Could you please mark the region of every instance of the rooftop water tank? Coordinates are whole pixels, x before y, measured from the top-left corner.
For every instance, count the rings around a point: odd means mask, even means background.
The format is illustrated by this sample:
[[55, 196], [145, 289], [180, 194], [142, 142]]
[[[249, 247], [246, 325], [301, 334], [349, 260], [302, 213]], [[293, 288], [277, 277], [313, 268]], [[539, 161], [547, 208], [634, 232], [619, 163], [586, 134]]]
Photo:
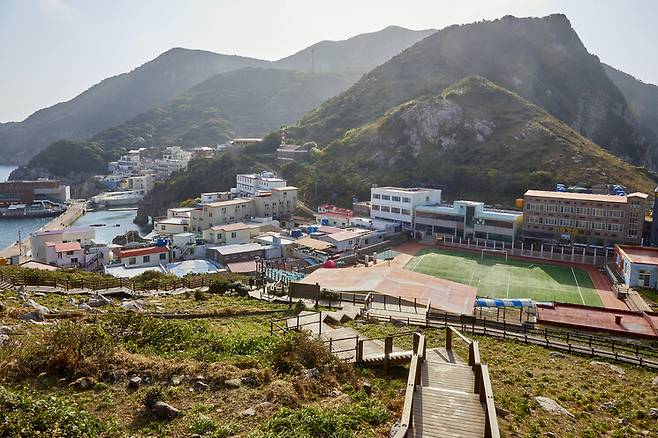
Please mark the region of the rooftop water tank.
[[329, 219], [327, 218], [322, 218], [321, 221], [321, 225], [324, 226], [328, 226], [329, 224]]
[[156, 246], [159, 247], [163, 247], [167, 246], [167, 240], [163, 238], [158, 238], [156, 241]]
[[310, 234], [314, 233], [318, 231], [318, 227], [315, 225], [309, 225], [307, 228], [307, 232]]
[[301, 230], [297, 228], [294, 229], [290, 231], [292, 232], [290, 233], [291, 237], [295, 238], [299, 238], [302, 237], [303, 234]]

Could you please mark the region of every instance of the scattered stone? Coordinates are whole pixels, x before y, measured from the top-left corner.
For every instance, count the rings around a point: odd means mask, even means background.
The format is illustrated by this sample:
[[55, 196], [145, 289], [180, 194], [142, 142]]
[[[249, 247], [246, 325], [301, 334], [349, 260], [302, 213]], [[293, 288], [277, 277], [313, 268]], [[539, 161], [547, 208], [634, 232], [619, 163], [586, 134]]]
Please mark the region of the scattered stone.
[[95, 380], [89, 377], [82, 377], [70, 383], [68, 386], [79, 390], [87, 390], [92, 388], [96, 382], [95, 381]]
[[173, 376], [171, 380], [171, 384], [174, 386], [178, 386], [182, 384], [183, 380], [183, 376]]
[[649, 412], [649, 417], [652, 418], [658, 418], [658, 408], [651, 408]]
[[3, 345], [9, 341], [9, 336], [5, 334], [0, 334], [0, 345]]
[[550, 357], [555, 358], [566, 358], [566, 355], [560, 352], [552, 351], [549, 354]]
[[108, 373], [107, 377], [107, 381], [110, 383], [118, 383], [126, 379], [127, 377], [127, 372], [124, 370], [116, 370]]
[[606, 402], [601, 405], [601, 408], [607, 410], [613, 410], [617, 408], [617, 406], [616, 402], [612, 401], [608, 402]]
[[128, 383], [128, 388], [135, 389], [139, 388], [142, 382], [142, 380], [141, 378], [136, 376], [131, 378]]
[[543, 409], [548, 412], [562, 415], [566, 415], [572, 418], [576, 417], [566, 409], [560, 405], [554, 400], [547, 397], [537, 396], [533, 399], [535, 399], [536, 403]]
[[[652, 386], [658, 386], [658, 376], [656, 377], [652, 380]], [[0, 328], [0, 332], [2, 332], [1, 330], [1, 326]]]
[[370, 382], [364, 382], [362, 387], [365, 392], [367, 395], [371, 395], [372, 391], [372, 386]]
[[[2, 326], [0, 326], [0, 334], [3, 334], [8, 335], [13, 333], [14, 329], [13, 327], [4, 325]], [[658, 379], [657, 377], [656, 379]]]
[[248, 417], [255, 416], [256, 414], [256, 412], [254, 408], [252, 407], [253, 408], [249, 408], [241, 412], [241, 416]]
[[78, 305], [78, 309], [87, 311], [91, 311], [93, 309], [86, 303], [82, 303]]
[[1, 301], [0, 302], [0, 313], [4, 312], [6, 309], [6, 308], [5, 304]]
[[544, 434], [546, 437], [553, 438], [557, 438], [557, 435], [553, 432], [547, 432]]
[[331, 391], [330, 395], [333, 397], [338, 397], [344, 394], [343, 392], [336, 388], [335, 388]]
[[99, 294], [90, 298], [87, 303], [90, 307], [99, 307], [111, 305], [113, 304], [112, 301], [101, 294]]
[[405, 326], [405, 323], [403, 321], [396, 319], [392, 319], [391, 324], [395, 327], [401, 327]]
[[42, 292], [34, 292], [34, 296], [42, 297], [46, 297], [46, 294]]
[[225, 381], [224, 384], [226, 386], [230, 388], [240, 388], [242, 385], [242, 380], [238, 378], [239, 379], [230, 379]]
[[274, 405], [272, 404], [274, 403], [267, 401], [265, 401], [260, 403], [255, 407], [258, 409], [264, 410], [269, 408]]
[[124, 309], [133, 311], [138, 312], [142, 312], [143, 308], [138, 302], [130, 300], [126, 300], [121, 303], [121, 305]]
[[251, 386], [256, 386], [258, 385], [258, 381], [255, 377], [251, 376], [245, 376], [240, 379], [242, 383], [243, 384]]
[[78, 301], [74, 298], [72, 297], [67, 299], [67, 303], [71, 305], [77, 305], [78, 303]]
[[43, 313], [37, 310], [33, 310], [35, 311], [29, 312], [27, 313], [22, 316], [22, 320], [25, 321], [33, 321], [40, 322], [44, 321], [44, 318]]
[[41, 313], [46, 314], [50, 313], [50, 311], [48, 307], [42, 305], [31, 299], [29, 300], [28, 300], [25, 306], [26, 307], [31, 307]]
[[318, 378], [320, 377], [320, 373], [318, 369], [316, 368], [309, 368], [311, 369], [306, 369], [304, 372], [304, 376], [307, 378]]
[[195, 391], [200, 392], [208, 390], [209, 386], [209, 385], [202, 381], [197, 380], [197, 381], [194, 382], [193, 387]]
[[607, 367], [612, 371], [620, 375], [621, 376], [625, 376], [626, 374], [625, 370], [620, 367], [616, 365], [605, 362], [597, 361], [592, 361], [591, 360], [590, 365], [598, 366]]
[[159, 418], [166, 419], [173, 419], [178, 415], [180, 411], [174, 407], [168, 404], [161, 401], [158, 401], [153, 405], [152, 410]]
[[621, 426], [625, 426], [629, 424], [628, 420], [625, 418], [621, 418], [618, 420], [618, 424]]

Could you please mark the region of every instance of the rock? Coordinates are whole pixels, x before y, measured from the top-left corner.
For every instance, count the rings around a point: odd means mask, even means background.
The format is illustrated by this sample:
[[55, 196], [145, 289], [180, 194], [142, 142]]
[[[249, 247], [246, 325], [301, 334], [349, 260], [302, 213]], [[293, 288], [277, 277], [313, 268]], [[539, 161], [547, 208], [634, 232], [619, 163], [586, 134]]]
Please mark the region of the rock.
[[171, 380], [171, 384], [174, 386], [178, 386], [182, 384], [183, 380], [183, 376], [173, 376]]
[[255, 377], [251, 376], [245, 376], [240, 379], [243, 385], [256, 386], [258, 385], [258, 381]]
[[551, 351], [549, 354], [550, 357], [555, 358], [566, 358], [566, 355], [562, 353], [554, 351]]
[[66, 302], [71, 305], [77, 305], [78, 303], [78, 301], [74, 298], [72, 297], [68, 299], [67, 298]]
[[82, 303], [78, 305], [78, 309], [87, 311], [91, 311], [93, 309], [86, 303]]
[[4, 345], [4, 344], [8, 343], [9, 339], [9, 336], [5, 334], [0, 334], [0, 345]]
[[597, 361], [592, 361], [591, 360], [590, 365], [597, 366], [606, 367], [610, 369], [612, 371], [620, 375], [621, 376], [625, 376], [626, 374], [625, 370], [620, 367], [616, 365], [605, 362]]
[[343, 392], [336, 388], [335, 388], [330, 392], [330, 396], [334, 397], [338, 397], [344, 394]]
[[118, 383], [126, 379], [127, 377], [127, 372], [124, 370], [116, 370], [108, 373], [106, 379], [109, 383]]
[[241, 416], [248, 417], [255, 416], [256, 414], [256, 412], [254, 408], [252, 407], [253, 408], [249, 408], [241, 412]]
[[46, 294], [42, 292], [36, 292], [32, 294], [35, 296], [42, 297], [46, 297]]
[[274, 403], [267, 401], [265, 401], [260, 403], [255, 407], [258, 409], [264, 410], [269, 408], [274, 405], [272, 404]]
[[180, 411], [174, 407], [168, 404], [161, 401], [158, 401], [153, 405], [152, 410], [159, 418], [166, 419], [173, 419], [178, 415]]
[[552, 399], [547, 397], [537, 396], [534, 399], [539, 406], [543, 409], [548, 412], [562, 415], [566, 415], [572, 418], [575, 418], [575, 416], [567, 410]]
[[0, 302], [0, 313], [4, 312], [6, 309], [6, 308], [5, 304], [1, 301]]
[[138, 389], [142, 382], [142, 380], [141, 378], [136, 376], [131, 378], [128, 383], [128, 388], [133, 389]]
[[35, 301], [31, 299], [30, 298], [25, 305], [25, 307], [31, 307], [36, 310], [44, 314], [46, 314], [50, 313], [50, 309], [45, 306], [41, 305]]
[[[658, 386], [658, 376], [656, 377], [652, 380], [652, 386]], [[0, 328], [0, 332], [2, 332], [1, 330], [1, 326]]]
[[547, 432], [544, 434], [546, 437], [553, 438], [557, 438], [557, 435], [555, 433], [551, 432]]
[[405, 326], [405, 323], [403, 321], [396, 319], [392, 319], [391, 324], [395, 327], [401, 327]]
[[61, 378], [57, 380], [58, 385], [59, 384], [63, 384], [66, 383], [66, 378]]
[[68, 386], [79, 390], [87, 390], [92, 388], [96, 382], [95, 381], [95, 380], [89, 377], [82, 377], [70, 383]]
[[617, 408], [617, 406], [616, 402], [612, 401], [610, 402], [606, 402], [602, 404], [601, 403], [601, 408], [607, 410], [613, 410]]
[[40, 322], [44, 321], [44, 317], [42, 313], [38, 310], [34, 310], [34, 311], [24, 314], [21, 319], [24, 321], [33, 321]]
[[320, 373], [318, 369], [316, 368], [312, 368], [304, 370], [304, 376], [307, 378], [318, 378], [320, 377]]
[[90, 307], [99, 307], [111, 305], [113, 304], [112, 301], [101, 294], [99, 294], [90, 298], [87, 303]]
[[618, 424], [621, 426], [625, 426], [629, 424], [628, 420], [625, 418], [621, 418], [618, 420]]
[[242, 386], [242, 382], [241, 379], [231, 379], [224, 381], [224, 385], [229, 388], [239, 388]]
[[126, 300], [121, 303], [121, 307], [122, 307], [127, 310], [135, 311], [136, 312], [142, 312], [143, 308], [138, 302], [130, 300]]
[[651, 408], [649, 412], [649, 417], [652, 418], [658, 418], [658, 408]]
[[208, 390], [209, 387], [210, 386], [202, 381], [196, 381], [195, 383], [194, 381], [193, 387], [195, 391], [200, 392]]
[[14, 329], [14, 328], [10, 326], [3, 325], [1, 326], [0, 327], [0, 334], [3, 334], [8, 335], [13, 333]]
[[364, 382], [362, 386], [363, 389], [367, 395], [371, 395], [372, 391], [372, 387], [371, 383], [367, 382]]

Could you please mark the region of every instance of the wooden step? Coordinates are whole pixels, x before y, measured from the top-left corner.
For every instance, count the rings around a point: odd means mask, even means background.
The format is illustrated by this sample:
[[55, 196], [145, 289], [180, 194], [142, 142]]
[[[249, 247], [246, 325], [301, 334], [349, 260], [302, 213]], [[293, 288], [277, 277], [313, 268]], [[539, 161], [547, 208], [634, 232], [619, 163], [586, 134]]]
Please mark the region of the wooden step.
[[412, 419], [413, 425], [412, 435], [416, 437], [446, 437], [483, 438], [485, 423], [485, 406], [480, 402], [477, 394], [451, 390], [426, 387], [419, 387], [414, 394], [413, 415]]
[[472, 368], [466, 365], [446, 363], [442, 362], [433, 362], [425, 361], [422, 365], [421, 382], [421, 386], [455, 390], [471, 393], [474, 391], [475, 377]]

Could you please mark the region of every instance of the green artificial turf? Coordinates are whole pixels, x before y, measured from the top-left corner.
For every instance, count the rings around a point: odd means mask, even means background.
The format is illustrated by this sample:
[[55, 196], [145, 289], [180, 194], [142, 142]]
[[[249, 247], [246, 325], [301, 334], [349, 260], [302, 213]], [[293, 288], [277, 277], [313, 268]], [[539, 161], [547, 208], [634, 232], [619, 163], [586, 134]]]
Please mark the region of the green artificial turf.
[[542, 302], [555, 302], [581, 304], [602, 307], [602, 302], [587, 272], [579, 268], [546, 264], [531, 261], [510, 259], [506, 262], [504, 256], [483, 254], [445, 249], [423, 249], [407, 264], [406, 268], [418, 272], [477, 287], [479, 297], [502, 298], [529, 298]]

